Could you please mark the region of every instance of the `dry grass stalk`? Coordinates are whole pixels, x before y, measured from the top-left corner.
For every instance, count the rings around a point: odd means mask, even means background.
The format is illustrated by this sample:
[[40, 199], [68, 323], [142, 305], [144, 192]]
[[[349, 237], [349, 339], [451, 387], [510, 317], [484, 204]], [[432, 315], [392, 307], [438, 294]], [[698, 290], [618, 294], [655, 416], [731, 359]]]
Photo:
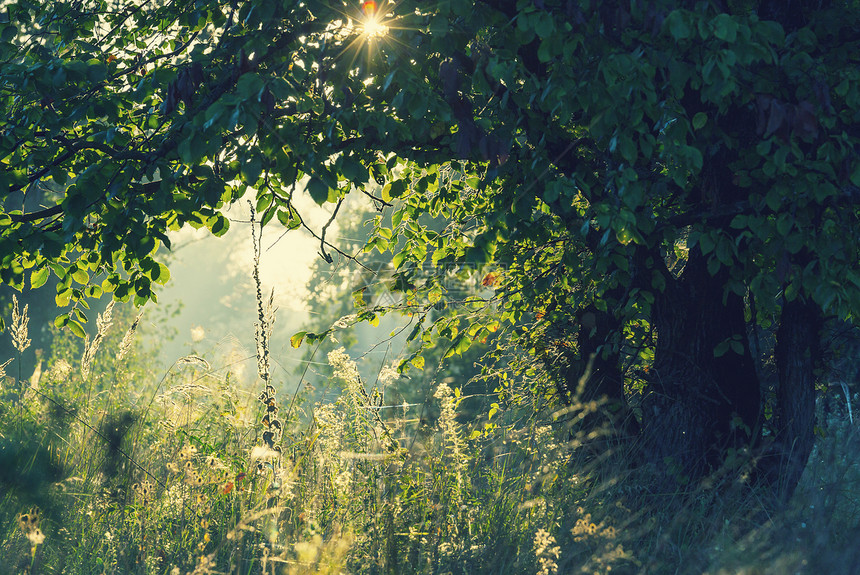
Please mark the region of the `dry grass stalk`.
[[95, 355], [100, 345], [112, 323], [112, 312], [115, 302], [111, 300], [106, 307], [105, 311], [97, 316], [97, 332], [91, 342], [88, 336], [86, 337], [84, 351], [81, 362], [81, 369], [82, 379], [85, 380], [89, 377], [90, 372]]
[[29, 304], [24, 305], [23, 312], [19, 312], [19, 303], [16, 295], [13, 295], [13, 304], [12, 315], [11, 334], [14, 346], [19, 353], [23, 353], [30, 345], [31, 341], [28, 337], [28, 324], [29, 320], [28, 313]]
[[131, 347], [133, 339], [143, 315], [143, 310], [141, 310], [135, 318], [132, 324], [126, 332], [119, 346], [116, 358], [116, 361], [119, 362], [126, 356]]

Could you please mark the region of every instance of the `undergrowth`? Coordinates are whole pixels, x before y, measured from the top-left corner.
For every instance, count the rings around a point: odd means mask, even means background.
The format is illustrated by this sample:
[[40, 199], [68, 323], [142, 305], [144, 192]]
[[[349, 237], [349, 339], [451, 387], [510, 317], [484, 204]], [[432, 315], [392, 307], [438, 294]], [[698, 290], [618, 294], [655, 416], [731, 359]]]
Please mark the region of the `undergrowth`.
[[[685, 494], [651, 492], [615, 462], [625, 459], [608, 444], [604, 458], [572, 447], [573, 432], [550, 412], [506, 403], [494, 406], [493, 420], [460, 421], [457, 410], [464, 398], [461, 388], [442, 382], [433, 389], [434, 421], [415, 411], [422, 406], [388, 404], [386, 390], [401, 384], [398, 372], [386, 366], [372, 386], [361, 379], [354, 360], [341, 348], [328, 354], [332, 384], [341, 390], [335, 402], [316, 402], [308, 394], [293, 403], [288, 382], [274, 381], [268, 369], [267, 339], [276, 313], [259, 295], [257, 387], [246, 388], [211, 359], [194, 355], [181, 358], [164, 374], [150, 373], [151, 356], [141, 349], [134, 332], [141, 318], [110, 306], [98, 317], [98, 333], [84, 341], [57, 336], [55, 350], [27, 381], [13, 375], [15, 357], [0, 377], [0, 569], [3, 573], [197, 575], [212, 573], [249, 574], [349, 573], [378, 574], [755, 573], [855, 573], [859, 502], [858, 433], [841, 413], [822, 413], [822, 426], [829, 435], [820, 439], [794, 501], [779, 513], [770, 512], [739, 474], [725, 473]], [[11, 329], [19, 353], [27, 346], [26, 311], [17, 310]]]

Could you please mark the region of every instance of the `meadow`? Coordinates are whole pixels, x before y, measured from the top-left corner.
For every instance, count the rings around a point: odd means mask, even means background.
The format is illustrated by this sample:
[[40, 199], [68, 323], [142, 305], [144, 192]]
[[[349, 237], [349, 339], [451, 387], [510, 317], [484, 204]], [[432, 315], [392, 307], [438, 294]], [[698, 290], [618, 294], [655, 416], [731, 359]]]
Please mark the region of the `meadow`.
[[[32, 376], [17, 374], [21, 354], [29, 347], [27, 310], [15, 306], [5, 337], [10, 337], [20, 355], [2, 364], [0, 402], [0, 572], [9, 574], [140, 575], [267, 574], [449, 574], [708, 573], [713, 574], [858, 573], [858, 522], [860, 507], [860, 436], [841, 388], [819, 401], [819, 438], [800, 486], [790, 504], [775, 512], [746, 480], [743, 465], [718, 471], [701, 484], [672, 492], [653, 492], [624, 463], [627, 453], [607, 439], [599, 452], [580, 449], [575, 426], [595, 405], [549, 406], [526, 400], [510, 377], [496, 389], [507, 400], [493, 403], [492, 413], [463, 413], [470, 386], [444, 379], [417, 391], [392, 363], [379, 369], [373, 381], [361, 378], [355, 357], [333, 345], [321, 370], [328, 378], [328, 394], [307, 385], [295, 389], [302, 372], [286, 382], [271, 375], [268, 342], [275, 313], [259, 301], [257, 383], [244, 385], [219, 358], [190, 355], [178, 358], [166, 373], [152, 372], [154, 350], [142, 344], [140, 314], [113, 304], [97, 316], [97, 332], [84, 340], [59, 332]], [[408, 392], [426, 399], [416, 404], [390, 402]]]

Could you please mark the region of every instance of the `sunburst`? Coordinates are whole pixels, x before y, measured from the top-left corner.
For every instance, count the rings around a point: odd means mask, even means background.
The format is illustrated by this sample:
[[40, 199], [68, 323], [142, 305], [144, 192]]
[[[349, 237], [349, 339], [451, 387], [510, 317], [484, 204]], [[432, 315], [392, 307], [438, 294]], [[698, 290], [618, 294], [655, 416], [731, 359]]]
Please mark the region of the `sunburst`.
[[336, 23], [339, 33], [344, 35], [348, 41], [342, 46], [337, 58], [347, 57], [347, 67], [352, 68], [356, 61], [363, 57], [366, 61], [364, 65], [369, 65], [379, 53], [387, 49], [409, 50], [408, 46], [401, 40], [396, 32], [405, 30], [401, 20], [396, 14], [399, 1], [385, 0], [358, 0], [358, 10], [343, 12], [343, 20]]
[[377, 10], [377, 5], [375, 0], [364, 0], [362, 3], [362, 9], [364, 16], [363, 20], [361, 24], [362, 28], [362, 33], [366, 38], [371, 39], [384, 36], [388, 33], [388, 27], [384, 21], [384, 15]]

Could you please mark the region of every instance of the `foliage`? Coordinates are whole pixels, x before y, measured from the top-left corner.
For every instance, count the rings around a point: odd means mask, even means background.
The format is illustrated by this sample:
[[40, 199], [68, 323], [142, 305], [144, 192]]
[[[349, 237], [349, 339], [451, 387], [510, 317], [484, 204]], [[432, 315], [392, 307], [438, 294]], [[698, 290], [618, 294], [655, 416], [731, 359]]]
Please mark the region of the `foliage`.
[[[387, 180], [381, 199], [403, 198], [390, 227], [371, 244], [383, 250], [400, 234], [412, 239], [398, 251], [394, 262], [498, 261], [512, 268], [506, 284], [540, 296], [563, 266], [580, 286], [599, 285], [597, 296], [630, 279], [636, 246], [665, 251], [685, 239], [687, 249], [699, 244], [713, 274], [723, 265], [732, 269], [732, 290], [763, 295], [809, 293], [824, 307], [846, 317], [856, 306], [855, 252], [851, 205], [860, 174], [855, 155], [856, 67], [850, 65], [856, 10], [838, 5], [810, 16], [809, 25], [794, 31], [756, 17], [755, 12], [715, 13], [704, 5], [671, 11], [656, 1], [643, 7], [590, 10], [587, 5], [446, 3], [380, 7], [390, 23], [390, 39], [361, 40], [357, 6], [251, 2], [239, 8], [203, 1], [154, 7], [130, 3], [109, 11], [106, 5], [10, 3], [3, 32], [4, 159], [3, 280], [11, 285], [41, 285], [52, 271], [59, 279], [57, 302], [74, 310], [59, 323], [75, 325], [82, 297], [108, 291], [140, 303], [154, 297], [153, 284], [167, 281], [168, 271], [152, 257], [167, 231], [188, 223], [222, 233], [228, 224], [217, 209], [254, 186], [264, 221], [277, 217], [291, 228], [302, 224], [290, 201], [297, 180], [321, 203], [338, 200], [351, 189], [363, 189], [371, 176]], [[708, 175], [711, 157], [731, 154], [731, 182], [742, 191], [735, 201], [690, 192]], [[441, 234], [427, 231], [412, 218], [429, 211], [461, 224]], [[625, 306], [644, 306], [666, 280], [655, 272]], [[44, 207], [34, 211], [13, 209], [14, 194], [42, 195]], [[545, 271], [535, 282], [517, 279], [530, 265]], [[420, 163], [398, 171], [392, 153]], [[503, 315], [517, 317], [521, 295]], [[800, 251], [810, 254], [802, 266], [794, 261]]]

